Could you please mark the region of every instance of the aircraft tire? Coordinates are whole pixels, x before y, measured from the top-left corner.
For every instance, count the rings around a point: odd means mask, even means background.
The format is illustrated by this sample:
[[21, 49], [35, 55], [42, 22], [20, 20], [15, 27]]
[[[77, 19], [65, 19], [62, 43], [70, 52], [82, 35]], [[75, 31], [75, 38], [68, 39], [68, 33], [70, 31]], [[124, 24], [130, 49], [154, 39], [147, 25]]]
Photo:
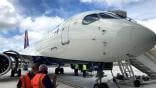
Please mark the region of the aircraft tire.
[[59, 74], [59, 69], [57, 68], [55, 68], [55, 74]]
[[18, 69], [17, 74], [19, 78], [21, 75], [21, 69]]
[[62, 68], [60, 68], [60, 74], [64, 74], [64, 69]]
[[140, 80], [135, 80], [134, 83], [135, 88], [136, 87], [140, 87], [141, 85], [141, 84]]

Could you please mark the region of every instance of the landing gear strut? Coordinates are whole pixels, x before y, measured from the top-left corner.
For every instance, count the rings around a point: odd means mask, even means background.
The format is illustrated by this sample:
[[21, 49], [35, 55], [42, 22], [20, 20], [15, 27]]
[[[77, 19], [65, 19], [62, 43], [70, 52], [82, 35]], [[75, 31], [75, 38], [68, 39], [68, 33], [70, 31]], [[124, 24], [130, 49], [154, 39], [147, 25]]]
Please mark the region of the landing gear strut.
[[94, 83], [94, 88], [109, 88], [107, 84], [108, 83], [102, 83], [102, 79], [104, 76], [103, 68], [103, 64], [101, 62], [98, 66], [97, 73], [97, 77], [98, 77], [95, 84]]
[[55, 74], [64, 74], [64, 69], [60, 67], [60, 64], [55, 70]]
[[[16, 62], [12, 63], [16, 65], [12, 67], [11, 72], [11, 77], [14, 77], [16, 73], [19, 78], [21, 75], [21, 68], [19, 66], [19, 58], [18, 58], [15, 56], [14, 55], [15, 61]], [[20, 64], [21, 64], [21, 63], [20, 62]]]

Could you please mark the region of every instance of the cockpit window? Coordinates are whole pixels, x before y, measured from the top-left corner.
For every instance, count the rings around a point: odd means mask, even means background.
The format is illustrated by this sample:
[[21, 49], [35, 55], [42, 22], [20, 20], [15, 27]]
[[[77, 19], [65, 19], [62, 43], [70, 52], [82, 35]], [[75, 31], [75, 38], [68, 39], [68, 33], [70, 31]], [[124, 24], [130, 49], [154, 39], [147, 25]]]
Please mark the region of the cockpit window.
[[105, 19], [109, 18], [108, 19], [112, 18], [110, 19], [115, 19], [115, 17], [111, 16], [113, 15], [103, 13], [99, 13], [100, 17]]
[[89, 14], [91, 15], [87, 15], [86, 18], [85, 16], [82, 22], [82, 24], [87, 25], [96, 21], [99, 20], [98, 14]]

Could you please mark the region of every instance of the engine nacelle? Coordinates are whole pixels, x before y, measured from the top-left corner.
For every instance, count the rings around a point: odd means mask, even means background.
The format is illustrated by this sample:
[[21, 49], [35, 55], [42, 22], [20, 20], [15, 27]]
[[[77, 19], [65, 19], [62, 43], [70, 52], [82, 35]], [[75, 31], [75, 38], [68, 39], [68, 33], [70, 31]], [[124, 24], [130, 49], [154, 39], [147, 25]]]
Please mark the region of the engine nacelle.
[[1, 76], [7, 73], [7, 71], [8, 73], [11, 68], [12, 64], [11, 58], [7, 55], [5, 54], [0, 54], [0, 76]]

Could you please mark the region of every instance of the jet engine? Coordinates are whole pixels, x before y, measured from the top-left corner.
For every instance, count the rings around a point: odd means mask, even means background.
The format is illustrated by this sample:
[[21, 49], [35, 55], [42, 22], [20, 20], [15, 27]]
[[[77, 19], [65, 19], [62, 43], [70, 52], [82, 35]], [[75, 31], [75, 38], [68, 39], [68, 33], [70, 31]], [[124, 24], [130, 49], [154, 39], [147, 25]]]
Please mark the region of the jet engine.
[[9, 69], [12, 69], [16, 71], [18, 67], [19, 63], [19, 56], [20, 56], [18, 52], [10, 50], [11, 51], [6, 51], [0, 54], [0, 76], [4, 75], [5, 74], [11, 70]]
[[12, 63], [11, 59], [8, 55], [4, 54], [0, 54], [0, 76], [6, 74], [8, 71], [9, 73], [10, 68], [11, 70]]

